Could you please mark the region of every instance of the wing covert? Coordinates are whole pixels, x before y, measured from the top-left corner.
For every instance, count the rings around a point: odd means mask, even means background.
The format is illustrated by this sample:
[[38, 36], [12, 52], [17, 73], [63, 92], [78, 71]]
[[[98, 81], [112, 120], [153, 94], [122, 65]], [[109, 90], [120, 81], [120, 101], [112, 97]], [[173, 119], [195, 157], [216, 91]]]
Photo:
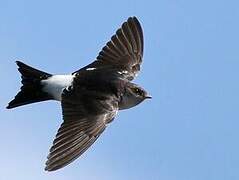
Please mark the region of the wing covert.
[[64, 121], [58, 131], [52, 146], [48, 155], [45, 170], [49, 171], [53, 171], [61, 168], [69, 164], [83, 154], [97, 139], [105, 129], [108, 123], [110, 123], [114, 118], [118, 110], [117, 102], [115, 104], [113, 99], [106, 99], [107, 106], [101, 106], [101, 101], [94, 98], [86, 100], [86, 101], [77, 96], [64, 94], [62, 97], [62, 103], [63, 119]]
[[140, 66], [142, 62], [144, 45], [143, 38], [143, 32], [140, 24], [136, 17], [130, 17], [127, 21], [123, 23], [121, 27], [117, 30], [115, 35], [112, 36], [110, 41], [106, 43], [106, 44], [99, 53], [95, 61], [81, 69], [79, 71], [83, 70], [87, 70], [89, 68], [101, 69], [108, 68], [114, 69], [118, 74], [131, 81], [137, 75], [140, 70]]

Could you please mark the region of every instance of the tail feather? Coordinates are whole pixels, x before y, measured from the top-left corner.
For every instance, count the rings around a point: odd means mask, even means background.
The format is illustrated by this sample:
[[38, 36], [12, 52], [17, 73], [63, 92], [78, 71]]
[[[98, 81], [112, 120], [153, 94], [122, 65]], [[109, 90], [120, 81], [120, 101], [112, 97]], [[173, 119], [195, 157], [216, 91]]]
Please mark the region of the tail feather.
[[22, 86], [20, 91], [11, 102], [9, 102], [8, 106], [5, 108], [9, 109], [28, 104], [52, 99], [52, 97], [47, 93], [42, 91], [41, 79], [42, 80], [46, 79], [52, 76], [51, 74], [38, 70], [23, 63], [19, 61], [16, 61], [17, 67], [18, 65], [18, 70], [21, 74], [22, 81]]

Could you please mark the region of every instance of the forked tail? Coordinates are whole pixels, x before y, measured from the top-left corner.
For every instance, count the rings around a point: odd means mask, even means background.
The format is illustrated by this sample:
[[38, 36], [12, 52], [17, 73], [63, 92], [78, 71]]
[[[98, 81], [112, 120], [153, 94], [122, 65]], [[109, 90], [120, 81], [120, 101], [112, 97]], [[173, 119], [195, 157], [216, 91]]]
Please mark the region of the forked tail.
[[38, 70], [27, 65], [19, 61], [16, 61], [17, 67], [18, 65], [18, 70], [21, 74], [22, 81], [22, 86], [20, 91], [11, 102], [9, 102], [8, 106], [5, 108], [9, 109], [28, 104], [52, 99], [52, 97], [47, 93], [42, 91], [41, 79], [42, 80], [46, 79], [48, 78], [52, 76], [52, 75], [42, 71]]

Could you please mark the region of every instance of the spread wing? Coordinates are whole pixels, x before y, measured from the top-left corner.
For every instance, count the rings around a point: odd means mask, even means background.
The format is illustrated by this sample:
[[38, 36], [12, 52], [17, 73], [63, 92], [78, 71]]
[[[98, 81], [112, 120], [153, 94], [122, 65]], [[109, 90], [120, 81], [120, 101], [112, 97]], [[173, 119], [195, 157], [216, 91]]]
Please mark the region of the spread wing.
[[95, 69], [110, 68], [112, 69], [120, 75], [129, 80], [132, 80], [137, 74], [140, 70], [140, 66], [142, 62], [143, 52], [143, 32], [140, 24], [136, 17], [130, 17], [127, 21], [122, 24], [121, 28], [117, 30], [115, 35], [113, 35], [111, 39], [103, 48], [100, 52], [95, 61], [87, 66], [79, 70]]
[[112, 121], [116, 114], [118, 110], [118, 105], [112, 97], [105, 97], [100, 99], [96, 97], [90, 99], [85, 97], [88, 96], [85, 94], [79, 97], [71, 94], [64, 90], [62, 97], [63, 122], [57, 133], [56, 137], [50, 150], [46, 164], [45, 170], [49, 171], [53, 171], [63, 167], [67, 165], [73, 161], [85, 152], [96, 140], [104, 130], [107, 124]]

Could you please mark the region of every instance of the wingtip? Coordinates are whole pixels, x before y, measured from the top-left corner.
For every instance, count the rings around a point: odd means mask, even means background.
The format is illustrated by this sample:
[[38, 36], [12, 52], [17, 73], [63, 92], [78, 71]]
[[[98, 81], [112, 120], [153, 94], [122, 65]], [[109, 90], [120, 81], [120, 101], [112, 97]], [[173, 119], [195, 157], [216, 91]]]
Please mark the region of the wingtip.
[[50, 172], [51, 171], [48, 167], [47, 165], [44, 169], [45, 171]]
[[140, 23], [138, 18], [134, 16], [133, 19], [137, 24], [141, 24]]
[[138, 18], [135, 16], [130, 16], [128, 19], [128, 21], [131, 20], [139, 22]]
[[135, 16], [130, 16], [127, 20], [127, 22], [134, 21]]
[[45, 162], [45, 166], [44, 170], [50, 172], [55, 171], [61, 168], [57, 166], [50, 163], [49, 158], [50, 157], [47, 157], [47, 161]]
[[61, 169], [56, 166], [55, 168], [53, 165], [53, 167], [46, 165], [46, 167], [44, 169], [45, 171], [50, 172], [55, 171], [59, 169]]
[[44, 170], [49, 172], [54, 170], [51, 169], [53, 168], [50, 168], [47, 162], [48, 162], [48, 160], [45, 164], [45, 166]]
[[18, 60], [14, 62], [17, 64], [18, 68], [19, 67], [26, 64], [24, 64], [24, 63]]
[[17, 65], [23, 62], [16, 60], [15, 62]]

